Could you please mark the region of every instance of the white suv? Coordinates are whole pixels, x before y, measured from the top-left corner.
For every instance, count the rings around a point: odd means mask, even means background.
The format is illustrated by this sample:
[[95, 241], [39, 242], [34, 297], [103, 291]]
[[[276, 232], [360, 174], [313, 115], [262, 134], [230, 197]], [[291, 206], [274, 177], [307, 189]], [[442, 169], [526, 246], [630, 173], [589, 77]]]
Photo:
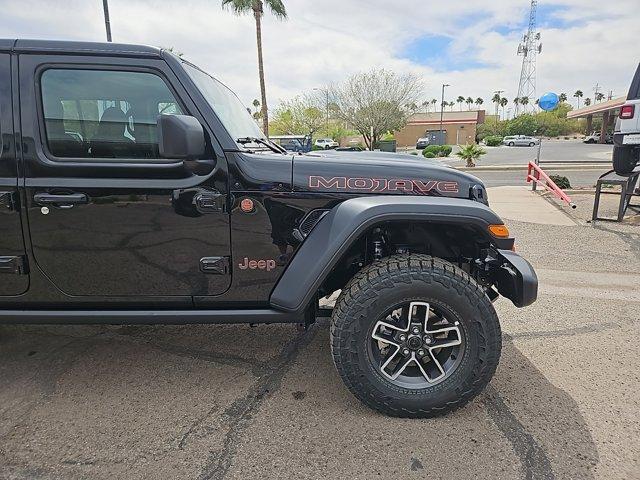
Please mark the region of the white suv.
[[620, 109], [619, 117], [616, 122], [614, 134], [613, 165], [616, 172], [620, 175], [625, 175], [631, 173], [638, 163], [640, 154], [640, 64], [637, 69], [624, 105]]
[[339, 145], [339, 143], [329, 138], [320, 138], [315, 141], [315, 146], [320, 148], [327, 149], [337, 148]]

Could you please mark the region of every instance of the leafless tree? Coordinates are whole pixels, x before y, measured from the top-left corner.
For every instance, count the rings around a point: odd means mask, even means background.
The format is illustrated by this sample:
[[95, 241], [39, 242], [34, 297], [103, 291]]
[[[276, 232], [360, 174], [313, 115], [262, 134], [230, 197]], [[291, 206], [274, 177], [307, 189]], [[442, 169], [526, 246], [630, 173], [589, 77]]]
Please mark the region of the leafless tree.
[[373, 150], [379, 138], [387, 132], [391, 132], [399, 130], [405, 126], [411, 111], [407, 106], [415, 105], [422, 91], [422, 83], [417, 75], [409, 74], [398, 74], [385, 70], [374, 70], [364, 73], [356, 74], [347, 79], [343, 84], [330, 86], [329, 90], [332, 101], [336, 106], [336, 116], [363, 135], [367, 148]]

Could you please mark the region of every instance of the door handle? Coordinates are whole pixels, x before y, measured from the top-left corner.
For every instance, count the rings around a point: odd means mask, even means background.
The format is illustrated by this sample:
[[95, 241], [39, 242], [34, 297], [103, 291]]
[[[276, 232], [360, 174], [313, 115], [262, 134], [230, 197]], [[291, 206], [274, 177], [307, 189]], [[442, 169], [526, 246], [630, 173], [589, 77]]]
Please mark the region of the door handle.
[[82, 193], [64, 194], [57, 194], [39, 193], [34, 196], [34, 202], [40, 205], [54, 205], [61, 208], [70, 208], [76, 204], [84, 204], [88, 203], [88, 196]]

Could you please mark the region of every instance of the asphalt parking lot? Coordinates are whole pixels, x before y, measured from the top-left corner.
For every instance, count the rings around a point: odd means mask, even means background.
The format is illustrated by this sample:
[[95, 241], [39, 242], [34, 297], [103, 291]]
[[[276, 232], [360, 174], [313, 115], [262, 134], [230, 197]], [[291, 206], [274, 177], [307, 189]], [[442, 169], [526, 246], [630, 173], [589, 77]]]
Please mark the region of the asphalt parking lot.
[[[0, 326], [0, 479], [112, 479], [381, 478], [520, 479], [580, 478], [621, 479], [640, 478], [640, 359], [637, 355], [640, 335], [640, 230], [635, 225], [587, 224], [592, 195], [575, 196], [579, 208], [572, 213], [575, 225], [564, 227], [509, 221], [520, 252], [534, 263], [541, 280], [539, 301], [522, 311], [500, 299], [496, 305], [503, 327], [504, 347], [500, 366], [488, 389], [470, 405], [441, 419], [406, 420], [383, 417], [361, 405], [344, 387], [331, 362], [326, 320], [302, 334], [291, 326]], [[604, 208], [614, 212], [613, 200], [606, 199]]]
[[[543, 140], [541, 147], [541, 162], [548, 161], [571, 163], [610, 162], [612, 154], [613, 146], [606, 144], [585, 144], [580, 140]], [[538, 147], [516, 147], [500, 146], [498, 147], [483, 147], [487, 153], [481, 157], [477, 164], [479, 166], [515, 165], [525, 165], [536, 158]], [[443, 161], [449, 165], [458, 166], [464, 165], [464, 161], [454, 156], [453, 151], [451, 156]]]

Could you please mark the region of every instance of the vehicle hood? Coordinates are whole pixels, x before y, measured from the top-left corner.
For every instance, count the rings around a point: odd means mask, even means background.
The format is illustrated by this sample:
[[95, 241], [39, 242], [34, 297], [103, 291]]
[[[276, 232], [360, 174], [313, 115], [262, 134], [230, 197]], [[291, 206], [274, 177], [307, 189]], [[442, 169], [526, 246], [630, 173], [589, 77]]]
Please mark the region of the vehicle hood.
[[359, 194], [434, 195], [462, 198], [470, 198], [472, 188], [480, 189], [486, 194], [483, 183], [477, 177], [442, 164], [439, 160], [406, 154], [379, 152], [345, 152], [327, 151], [295, 156], [293, 164], [293, 186], [296, 191], [349, 193]]

